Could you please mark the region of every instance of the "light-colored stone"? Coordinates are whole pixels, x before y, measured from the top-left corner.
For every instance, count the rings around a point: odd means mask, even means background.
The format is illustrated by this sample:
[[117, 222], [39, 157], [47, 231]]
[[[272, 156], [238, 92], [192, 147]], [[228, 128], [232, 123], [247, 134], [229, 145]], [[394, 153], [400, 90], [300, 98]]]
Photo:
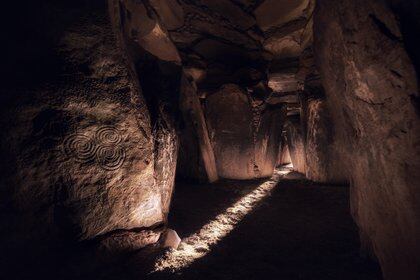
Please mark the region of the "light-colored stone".
[[288, 146], [286, 142], [286, 139], [283, 138], [282, 141], [281, 150], [280, 148], [279, 154], [278, 165], [286, 165], [291, 164], [291, 158]]
[[180, 243], [181, 243], [181, 239], [178, 235], [176, 231], [171, 229], [169, 229], [164, 233], [163, 246], [165, 248], [171, 248], [176, 249], [178, 248]]
[[156, 24], [150, 33], [144, 36], [138, 37], [137, 40], [140, 46], [141, 46], [152, 54], [163, 60], [173, 62], [180, 63], [181, 59], [177, 49], [171, 40], [167, 32], [161, 27], [159, 23]]
[[264, 49], [272, 54], [276, 58], [284, 58], [299, 57], [299, 56], [303, 50], [302, 37], [304, 30], [300, 29], [293, 32], [285, 34], [278, 35], [274, 35], [265, 40], [263, 44]]
[[306, 158], [304, 141], [301, 126], [299, 120], [295, 117], [289, 117], [289, 119], [285, 125], [287, 145], [288, 146], [294, 170], [301, 173], [305, 174], [306, 168]]
[[181, 59], [178, 52], [167, 31], [164, 26], [162, 26], [160, 22], [152, 18], [148, 13], [147, 9], [143, 3], [132, 0], [124, 0], [124, 8], [130, 13], [130, 20], [127, 19], [122, 22], [127, 37], [131, 38], [136, 42], [144, 49], [162, 60], [171, 62], [180, 63]]
[[288, 92], [295, 92], [301, 90], [303, 90], [303, 82], [298, 78], [296, 74], [293, 70], [289, 72], [290, 71], [286, 70], [283, 72], [275, 72], [269, 73], [268, 82], [268, 86], [275, 92], [281, 93]]

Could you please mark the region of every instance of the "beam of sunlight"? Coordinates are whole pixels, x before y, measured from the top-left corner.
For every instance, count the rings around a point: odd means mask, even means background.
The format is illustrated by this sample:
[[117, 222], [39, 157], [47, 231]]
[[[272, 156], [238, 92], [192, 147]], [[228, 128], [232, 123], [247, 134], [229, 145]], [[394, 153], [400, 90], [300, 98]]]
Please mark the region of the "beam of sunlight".
[[205, 256], [211, 251], [211, 247], [216, 244], [231, 232], [240, 221], [257, 207], [264, 198], [268, 196], [277, 184], [280, 178], [291, 172], [290, 166], [286, 166], [275, 170], [273, 175], [270, 179], [259, 186], [253, 191], [240, 199], [223, 213], [218, 215], [211, 221], [205, 225], [197, 232], [188, 237], [184, 238], [177, 250], [172, 249], [156, 261], [153, 272], [168, 270], [172, 271], [176, 271], [189, 266], [196, 260]]

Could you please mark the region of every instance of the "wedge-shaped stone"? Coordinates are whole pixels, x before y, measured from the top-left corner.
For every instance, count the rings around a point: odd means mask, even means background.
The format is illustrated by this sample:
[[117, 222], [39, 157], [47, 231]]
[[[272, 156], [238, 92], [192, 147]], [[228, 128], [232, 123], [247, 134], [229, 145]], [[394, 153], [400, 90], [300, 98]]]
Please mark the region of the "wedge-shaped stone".
[[310, 0], [265, 0], [254, 12], [256, 16], [257, 22], [261, 29], [265, 31], [269, 29], [274, 26], [281, 26], [298, 18], [305, 15], [305, 10], [308, 6]]
[[269, 76], [269, 80], [268, 84], [271, 89], [275, 92], [291, 92], [298, 91], [303, 89], [303, 85], [301, 81], [297, 78], [295, 73], [291, 72], [281, 72], [279, 73], [270, 73]]
[[158, 14], [164, 25], [168, 30], [172, 30], [176, 29], [180, 27], [184, 24], [184, 12], [182, 6], [175, 0], [151, 0], [150, 3]]

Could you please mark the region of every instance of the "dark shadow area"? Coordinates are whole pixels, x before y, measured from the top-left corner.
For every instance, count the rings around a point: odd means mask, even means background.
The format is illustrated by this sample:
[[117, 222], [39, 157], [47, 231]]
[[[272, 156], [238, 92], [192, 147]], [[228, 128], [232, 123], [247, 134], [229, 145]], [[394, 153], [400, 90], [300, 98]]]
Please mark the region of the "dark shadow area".
[[[379, 266], [359, 257], [359, 241], [357, 229], [349, 213], [349, 195], [347, 187], [316, 185], [306, 181], [286, 180], [280, 182], [270, 197], [266, 198], [255, 211], [245, 217], [233, 231], [213, 248], [209, 254], [195, 262], [189, 267], [176, 273], [157, 273], [150, 275], [150, 279], [351, 279], [381, 279]], [[171, 225], [179, 232], [182, 237], [198, 230], [200, 225], [205, 223], [224, 209], [257, 186], [257, 182], [247, 183], [230, 181], [217, 185], [179, 186], [173, 202]]]
[[391, 0], [391, 6], [396, 14], [398, 18], [400, 24], [405, 46], [408, 53], [415, 67], [417, 72], [417, 77], [420, 81], [420, 55], [419, 51], [420, 43], [420, 22], [418, 21], [418, 17], [420, 10], [420, 2], [413, 0], [407, 0], [403, 1]]

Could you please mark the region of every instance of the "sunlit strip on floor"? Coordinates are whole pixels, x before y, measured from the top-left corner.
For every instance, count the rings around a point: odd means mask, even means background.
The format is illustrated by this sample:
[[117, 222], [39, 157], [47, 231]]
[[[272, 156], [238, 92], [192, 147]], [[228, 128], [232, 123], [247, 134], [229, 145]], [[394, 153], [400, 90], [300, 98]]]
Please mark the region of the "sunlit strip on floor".
[[190, 265], [196, 260], [203, 257], [210, 252], [212, 247], [231, 232], [240, 221], [257, 207], [264, 198], [268, 196], [275, 187], [281, 177], [291, 172], [291, 168], [284, 168], [275, 170], [274, 175], [267, 181], [262, 184], [256, 189], [243, 197], [221, 214], [200, 229], [200, 231], [188, 237], [183, 239], [178, 249], [169, 251], [155, 263], [154, 272], [167, 270], [172, 271], [177, 271]]

